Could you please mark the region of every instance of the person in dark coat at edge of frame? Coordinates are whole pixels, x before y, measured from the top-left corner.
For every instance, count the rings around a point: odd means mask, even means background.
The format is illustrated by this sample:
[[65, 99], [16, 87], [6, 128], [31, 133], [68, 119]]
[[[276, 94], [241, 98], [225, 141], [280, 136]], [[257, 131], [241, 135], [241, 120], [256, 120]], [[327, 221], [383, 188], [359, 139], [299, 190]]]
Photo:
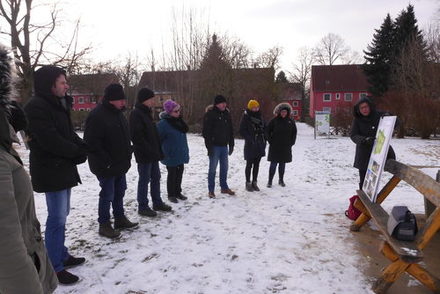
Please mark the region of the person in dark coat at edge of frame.
[[214, 192], [216, 171], [218, 163], [220, 162], [220, 179], [221, 193], [231, 195], [235, 195], [235, 192], [230, 189], [227, 183], [228, 163], [228, 156], [232, 155], [234, 148], [234, 141], [232, 119], [229, 111], [227, 108], [227, 102], [225, 97], [221, 95], [217, 95], [214, 100], [214, 104], [207, 107], [204, 118], [202, 134], [203, 135], [209, 158], [208, 185], [208, 195], [211, 199], [216, 197]]
[[73, 101], [72, 97], [66, 95], [69, 88], [66, 78], [66, 73], [62, 68], [50, 65], [46, 65], [38, 69], [34, 74], [34, 90], [35, 96], [31, 98], [24, 108], [29, 124], [26, 132], [30, 151], [30, 173], [34, 191], [45, 194], [48, 213], [45, 232], [45, 242], [49, 257], [56, 272], [60, 284], [71, 285], [78, 282], [79, 278], [65, 269], [85, 263], [85, 258], [70, 255], [65, 244], [66, 221], [70, 211], [71, 188], [81, 183], [77, 168], [77, 165], [87, 161], [87, 147], [83, 140], [73, 130], [70, 113]]
[[182, 187], [181, 187], [184, 169], [184, 164], [189, 163], [189, 151], [187, 137], [188, 127], [181, 115], [181, 105], [170, 99], [165, 101], [163, 105], [164, 111], [159, 114], [160, 120], [157, 126], [158, 132], [160, 137], [161, 145], [164, 157], [161, 161], [166, 167], [168, 172], [167, 181], [168, 198], [170, 202], [176, 203], [180, 200], [187, 200], [187, 197], [182, 194]]
[[[246, 181], [245, 187], [248, 192], [256, 191], [260, 191], [257, 182], [261, 158], [265, 156], [266, 141], [265, 136], [265, 124], [261, 114], [259, 101], [255, 100], [250, 100], [247, 105], [247, 108], [244, 112], [240, 124], [240, 135], [245, 139], [244, 148], [244, 158], [246, 161], [245, 175]], [[251, 180], [251, 172], [252, 174], [252, 183]]]
[[291, 162], [292, 160], [292, 146], [295, 144], [297, 135], [297, 130], [295, 122], [290, 116], [292, 111], [291, 106], [287, 103], [280, 103], [275, 107], [273, 112], [275, 116], [268, 124], [266, 133], [266, 137], [269, 143], [268, 161], [271, 162], [269, 170], [269, 179], [266, 187], [272, 187], [273, 178], [276, 172], [277, 165], [278, 165], [279, 185], [285, 188], [284, 176], [286, 163]]
[[[155, 95], [153, 91], [147, 88], [143, 88], [138, 91], [137, 102], [133, 110], [130, 114], [129, 122], [130, 126], [130, 133], [134, 148], [134, 152], [139, 174], [137, 194], [138, 208], [138, 212], [140, 216], [155, 217], [158, 211], [168, 212], [172, 210], [170, 206], [164, 203], [161, 197], [160, 186], [160, 180], [161, 176], [159, 166], [159, 160], [163, 159], [163, 155], [160, 143], [160, 139], [155, 122], [153, 121], [152, 110]], [[148, 186], [150, 183], [150, 192], [153, 204], [151, 209], [148, 203]]]
[[18, 154], [13, 147], [13, 143], [19, 143], [16, 132], [26, 129], [26, 119], [23, 111], [17, 103], [10, 98], [14, 96], [12, 81], [12, 60], [7, 49], [0, 44], [0, 196], [0, 243], [0, 293], [31, 293], [36, 294], [53, 293], [58, 284], [57, 277], [49, 259], [41, 234], [40, 227], [36, 214], [31, 181]]
[[[84, 138], [89, 146], [89, 166], [92, 173], [96, 175], [101, 189], [99, 194], [98, 213], [99, 235], [112, 239], [120, 237], [120, 230], [137, 228], [138, 223], [132, 222], [126, 217], [123, 205], [123, 200], [127, 186], [126, 181], [126, 174], [131, 165], [131, 159], [132, 149], [129, 134], [128, 123], [123, 113], [126, 103], [126, 98], [121, 84], [110, 84], [105, 88], [102, 102], [90, 112], [86, 120]], [[114, 219], [114, 227], [112, 227], [110, 216], [110, 206], [112, 206]]]
[[[369, 160], [374, 143], [379, 122], [381, 117], [389, 115], [389, 113], [377, 111], [373, 102], [368, 98], [363, 98], [354, 105], [353, 112], [354, 117], [351, 129], [350, 139], [356, 144], [356, 150], [354, 162], [354, 167], [359, 170], [359, 189], [363, 189], [362, 188], [368, 166]], [[396, 157], [395, 153], [391, 145], [387, 155], [387, 159], [395, 159]]]

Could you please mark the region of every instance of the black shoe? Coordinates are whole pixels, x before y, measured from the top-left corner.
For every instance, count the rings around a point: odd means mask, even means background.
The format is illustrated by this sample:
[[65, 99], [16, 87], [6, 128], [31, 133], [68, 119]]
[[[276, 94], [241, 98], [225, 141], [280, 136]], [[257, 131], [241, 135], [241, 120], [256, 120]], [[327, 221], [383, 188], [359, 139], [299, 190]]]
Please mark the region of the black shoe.
[[158, 211], [163, 211], [167, 212], [172, 210], [171, 206], [168, 205], [164, 203], [161, 203], [157, 205], [153, 205], [153, 210]]
[[81, 257], [77, 257], [69, 256], [69, 258], [63, 262], [63, 265], [65, 269], [66, 269], [77, 266], [83, 264], [86, 260], [85, 258]]
[[252, 183], [252, 187], [254, 191], [260, 191], [259, 187], [257, 185], [257, 181], [253, 181]]
[[114, 227], [116, 229], [127, 229], [134, 228], [138, 226], [138, 223], [133, 222], [129, 221], [125, 215], [123, 217], [119, 218], [115, 218]]
[[266, 186], [269, 188], [273, 187], [272, 186], [272, 181], [269, 181]]
[[247, 191], [251, 192], [255, 191], [254, 190], [251, 182], [246, 182], [246, 183], [245, 187]]
[[65, 270], [63, 270], [61, 271], [56, 273], [59, 283], [59, 284], [66, 285], [70, 285], [74, 284], [79, 281], [79, 277], [75, 275], [74, 275], [69, 272]]
[[181, 194], [180, 194], [176, 196], [177, 199], [181, 200], [185, 200], [189, 199], [185, 196]]
[[153, 217], [157, 216], [157, 213], [151, 209], [152, 208], [148, 207], [148, 205], [146, 209], [139, 210], [138, 213], [140, 215], [149, 217]]
[[285, 187], [286, 186], [283, 180], [279, 180], [279, 185], [283, 187]]
[[100, 224], [99, 227], [99, 235], [112, 239], [118, 238], [121, 235], [119, 231], [115, 230], [112, 226], [110, 222], [106, 222], [108, 223]]
[[168, 197], [168, 200], [173, 203], [178, 203], [177, 197]]

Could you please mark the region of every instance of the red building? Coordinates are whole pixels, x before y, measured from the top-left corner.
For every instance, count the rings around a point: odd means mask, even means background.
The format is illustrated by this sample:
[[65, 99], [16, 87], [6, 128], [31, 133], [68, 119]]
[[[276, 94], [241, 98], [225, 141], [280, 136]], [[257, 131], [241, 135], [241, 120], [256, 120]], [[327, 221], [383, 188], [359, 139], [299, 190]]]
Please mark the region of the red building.
[[88, 111], [92, 110], [101, 99], [103, 95], [105, 87], [112, 83], [117, 83], [118, 79], [116, 75], [112, 74], [99, 73], [97, 74], [73, 75], [69, 77], [69, 83], [70, 87], [69, 94], [74, 98], [73, 105], [73, 111]]
[[302, 115], [303, 103], [303, 89], [300, 83], [277, 83], [278, 95], [278, 102], [285, 102], [290, 104], [292, 108], [292, 117], [297, 121], [301, 120]]
[[367, 79], [362, 70], [361, 65], [351, 64], [353, 65], [320, 65], [312, 66], [310, 92], [310, 106], [309, 115], [313, 118], [316, 111], [328, 111], [334, 113], [338, 107], [350, 107], [362, 98], [371, 95], [368, 91], [369, 85]]

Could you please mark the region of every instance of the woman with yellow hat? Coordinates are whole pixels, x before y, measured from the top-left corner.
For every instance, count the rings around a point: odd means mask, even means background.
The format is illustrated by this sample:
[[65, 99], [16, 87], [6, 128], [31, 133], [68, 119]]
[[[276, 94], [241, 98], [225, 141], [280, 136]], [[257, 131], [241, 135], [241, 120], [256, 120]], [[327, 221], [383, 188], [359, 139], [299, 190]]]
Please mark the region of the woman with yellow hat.
[[[261, 191], [257, 185], [257, 181], [260, 161], [265, 154], [266, 141], [264, 133], [265, 133], [265, 125], [261, 115], [259, 102], [255, 100], [249, 100], [247, 107], [243, 114], [240, 125], [240, 135], [245, 139], [244, 150], [244, 157], [246, 161], [245, 175], [246, 179], [246, 190], [251, 192], [254, 191]], [[252, 174], [252, 183], [251, 180], [251, 172]]]

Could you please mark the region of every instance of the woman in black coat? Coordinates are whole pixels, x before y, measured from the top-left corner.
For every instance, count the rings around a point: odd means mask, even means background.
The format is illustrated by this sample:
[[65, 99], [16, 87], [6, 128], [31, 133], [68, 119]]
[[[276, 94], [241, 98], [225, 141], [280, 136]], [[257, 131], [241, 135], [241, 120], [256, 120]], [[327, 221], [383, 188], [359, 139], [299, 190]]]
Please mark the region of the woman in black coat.
[[275, 116], [268, 124], [266, 137], [270, 145], [269, 148], [268, 161], [271, 161], [269, 172], [269, 179], [267, 187], [271, 187], [273, 178], [275, 174], [277, 165], [278, 165], [279, 183], [283, 188], [285, 185], [284, 181], [285, 163], [292, 162], [292, 156], [291, 147], [295, 144], [297, 133], [296, 125], [294, 120], [290, 118], [291, 110], [291, 106], [287, 103], [281, 103], [275, 107], [274, 112]]
[[[246, 179], [246, 190], [251, 192], [254, 191], [261, 191], [257, 185], [257, 181], [260, 161], [265, 154], [266, 141], [264, 133], [265, 129], [265, 125], [260, 113], [259, 103], [255, 100], [249, 100], [247, 107], [243, 114], [240, 125], [240, 135], [245, 139], [244, 150], [244, 157], [246, 161], [245, 175]], [[252, 170], [252, 183], [250, 180]]]
[[[377, 111], [371, 100], [367, 98], [362, 98], [354, 107], [354, 118], [351, 130], [351, 139], [356, 145], [356, 151], [354, 163], [355, 168], [359, 169], [359, 175], [360, 179], [359, 184], [359, 189], [362, 189], [365, 176], [368, 166], [369, 160], [374, 143], [379, 122], [381, 117], [387, 115], [387, 113]], [[395, 154], [393, 149], [390, 145], [388, 153], [387, 159], [395, 159]]]

